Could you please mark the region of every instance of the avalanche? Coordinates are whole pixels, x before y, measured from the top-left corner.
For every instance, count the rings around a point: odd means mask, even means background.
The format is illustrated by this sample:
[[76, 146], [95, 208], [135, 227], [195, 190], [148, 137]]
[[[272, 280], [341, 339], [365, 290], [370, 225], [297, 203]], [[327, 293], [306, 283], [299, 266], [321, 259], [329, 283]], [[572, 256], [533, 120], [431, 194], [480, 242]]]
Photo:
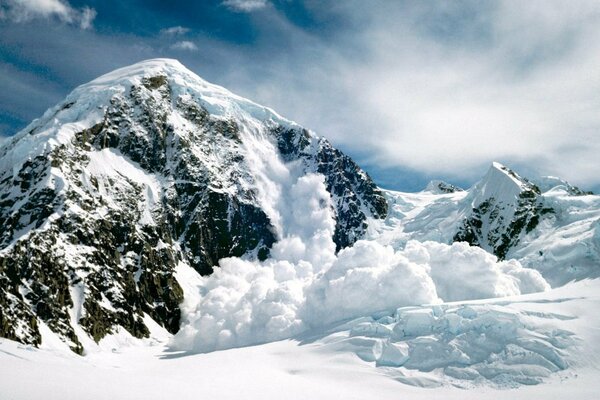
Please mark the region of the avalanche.
[[272, 258], [262, 262], [233, 258], [223, 259], [213, 274], [203, 279], [197, 290], [201, 293], [201, 300], [171, 344], [174, 349], [203, 352], [267, 342], [291, 337], [311, 329], [319, 329], [354, 318], [391, 311], [400, 306], [428, 304], [450, 301], [508, 296], [547, 290], [549, 286], [537, 271], [524, 268], [515, 260], [498, 262], [496, 258], [483, 250], [464, 243], [448, 245], [439, 243], [410, 241], [403, 250], [396, 251], [390, 246], [385, 246], [373, 241], [360, 241], [336, 254], [332, 239], [334, 224], [330, 197], [324, 186], [322, 175], [308, 175], [300, 178], [291, 186], [289, 202], [279, 203], [282, 210], [293, 210], [286, 223], [287, 235], [273, 246]]
[[288, 206], [291, 186], [301, 177], [316, 173], [323, 175], [335, 218], [328, 232], [336, 249], [346, 247], [364, 235], [367, 218], [382, 219], [387, 213], [387, 203], [380, 189], [349, 157], [332, 147], [329, 142], [270, 110], [205, 81], [174, 60], [156, 59], [119, 69], [75, 89], [67, 98], [0, 147], [0, 307], [12, 310], [0, 318], [0, 335], [37, 346], [45, 340], [39, 328], [43, 322], [78, 354], [86, 350], [83, 342], [97, 341], [121, 327], [140, 339], [149, 335], [148, 318], [175, 334], [181, 326], [184, 281], [176, 279], [175, 270], [187, 267], [202, 275], [210, 274], [221, 258], [234, 256], [265, 260], [275, 243], [288, 235], [287, 226], [298, 211]]

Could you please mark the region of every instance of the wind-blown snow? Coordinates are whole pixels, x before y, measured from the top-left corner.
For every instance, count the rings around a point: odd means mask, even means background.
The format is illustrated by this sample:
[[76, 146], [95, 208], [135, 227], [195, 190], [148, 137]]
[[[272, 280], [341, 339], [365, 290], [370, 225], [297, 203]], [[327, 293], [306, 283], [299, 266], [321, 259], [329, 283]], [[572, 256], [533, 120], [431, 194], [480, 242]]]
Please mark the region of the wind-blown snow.
[[286, 200], [275, 203], [283, 215], [287, 209], [285, 236], [273, 246], [272, 257], [264, 262], [233, 258], [222, 259], [212, 276], [203, 278], [199, 286], [200, 301], [172, 342], [173, 348], [202, 352], [267, 342], [290, 337], [311, 329], [322, 328], [330, 324], [397, 308], [401, 306], [437, 303], [447, 301], [507, 296], [546, 290], [549, 286], [537, 271], [525, 269], [517, 261], [497, 262], [496, 258], [483, 250], [463, 243], [448, 245], [438, 243], [410, 241], [405, 249], [398, 251], [374, 241], [360, 241], [336, 255], [332, 235], [335, 227], [330, 199], [321, 175], [310, 174], [297, 179], [290, 189]]

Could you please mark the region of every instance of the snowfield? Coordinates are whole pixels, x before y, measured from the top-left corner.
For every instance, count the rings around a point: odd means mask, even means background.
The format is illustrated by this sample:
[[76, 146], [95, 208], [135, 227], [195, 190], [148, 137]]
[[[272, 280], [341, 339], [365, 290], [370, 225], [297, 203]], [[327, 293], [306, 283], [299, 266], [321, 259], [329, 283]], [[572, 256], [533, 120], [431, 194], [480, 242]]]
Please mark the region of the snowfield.
[[516, 399], [597, 399], [600, 349], [600, 280], [586, 280], [542, 293], [496, 299], [403, 308], [386, 315], [379, 314], [312, 331], [287, 340], [202, 354], [174, 351], [168, 347], [169, 335], [155, 326], [151, 339], [138, 340], [123, 332], [104, 339], [84, 357], [75, 356], [60, 340], [48, 341], [40, 350], [3, 339], [0, 345], [0, 384], [3, 399], [109, 399], [132, 398], [158, 399], [171, 398], [184, 399], [203, 398], [238, 399], [242, 393], [245, 398], [346, 399], [393, 398], [426, 399], [436, 398], [453, 399], [509, 398]]

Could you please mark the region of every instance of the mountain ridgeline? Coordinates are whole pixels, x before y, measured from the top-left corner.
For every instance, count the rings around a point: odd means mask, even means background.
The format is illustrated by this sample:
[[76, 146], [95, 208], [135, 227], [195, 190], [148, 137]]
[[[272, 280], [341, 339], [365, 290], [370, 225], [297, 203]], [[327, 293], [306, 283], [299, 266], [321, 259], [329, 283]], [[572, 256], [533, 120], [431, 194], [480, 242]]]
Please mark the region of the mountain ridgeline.
[[222, 257], [243, 256], [265, 259], [281, 232], [274, 225], [268, 202], [269, 190], [285, 190], [271, 174], [271, 164], [279, 161], [294, 165], [295, 174], [322, 173], [335, 209], [336, 221], [334, 240], [339, 249], [352, 244], [364, 234], [367, 218], [385, 218], [388, 202], [367, 174], [350, 159], [325, 140], [266, 109], [201, 80], [174, 60], [154, 60], [113, 72], [75, 90], [65, 101], [46, 113], [0, 149], [0, 299], [0, 336], [36, 345], [42, 341], [40, 330], [42, 322], [78, 353], [84, 352], [80, 336], [85, 333], [97, 341], [121, 326], [137, 338], [149, 335], [145, 314], [172, 333], [179, 329], [183, 292], [175, 274], [179, 264], [184, 263], [203, 275], [209, 275]]
[[523, 177], [504, 165], [494, 162], [484, 177], [472, 187], [464, 191], [444, 182], [434, 181], [422, 193], [405, 193], [385, 191], [389, 204], [389, 216], [379, 229], [370, 238], [401, 247], [409, 240], [425, 241], [430, 240], [444, 243], [467, 242], [471, 245], [480, 247], [500, 259], [516, 259], [524, 266], [538, 270], [552, 286], [560, 286], [574, 280], [600, 277], [600, 196], [582, 190], [556, 177], [544, 177], [532, 180]]

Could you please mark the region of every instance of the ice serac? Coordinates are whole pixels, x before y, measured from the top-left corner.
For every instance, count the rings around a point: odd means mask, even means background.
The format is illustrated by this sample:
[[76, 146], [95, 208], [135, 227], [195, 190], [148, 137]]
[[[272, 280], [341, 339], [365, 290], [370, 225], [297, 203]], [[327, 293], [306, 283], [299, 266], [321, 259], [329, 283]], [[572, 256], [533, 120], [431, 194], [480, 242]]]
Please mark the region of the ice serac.
[[300, 177], [310, 173], [322, 173], [333, 200], [336, 227], [334, 240], [339, 249], [352, 244], [365, 233], [367, 219], [386, 217], [387, 203], [368, 175], [330, 143], [270, 110], [205, 81], [174, 60], [154, 59], [116, 70], [74, 90], [67, 98], [0, 147], [0, 286], [0, 336], [38, 345], [41, 341], [40, 324], [45, 324], [75, 351], [82, 353], [84, 335], [97, 341], [121, 326], [137, 338], [150, 333], [144, 318], [146, 314], [172, 333], [179, 329], [183, 292], [174, 274], [177, 265], [189, 265], [201, 274], [210, 274], [220, 258], [234, 256], [264, 259], [269, 253], [271, 245], [285, 233], [283, 225], [287, 189]]
[[522, 236], [532, 231], [538, 225], [541, 215], [554, 211], [550, 208], [545, 208], [539, 198], [541, 191], [536, 185], [499, 163], [494, 162], [483, 179], [472, 188], [467, 199], [470, 203], [471, 210], [464, 219], [458, 231], [453, 238], [454, 241], [464, 241], [481, 247], [502, 259], [507, 255], [508, 251], [518, 243]]

